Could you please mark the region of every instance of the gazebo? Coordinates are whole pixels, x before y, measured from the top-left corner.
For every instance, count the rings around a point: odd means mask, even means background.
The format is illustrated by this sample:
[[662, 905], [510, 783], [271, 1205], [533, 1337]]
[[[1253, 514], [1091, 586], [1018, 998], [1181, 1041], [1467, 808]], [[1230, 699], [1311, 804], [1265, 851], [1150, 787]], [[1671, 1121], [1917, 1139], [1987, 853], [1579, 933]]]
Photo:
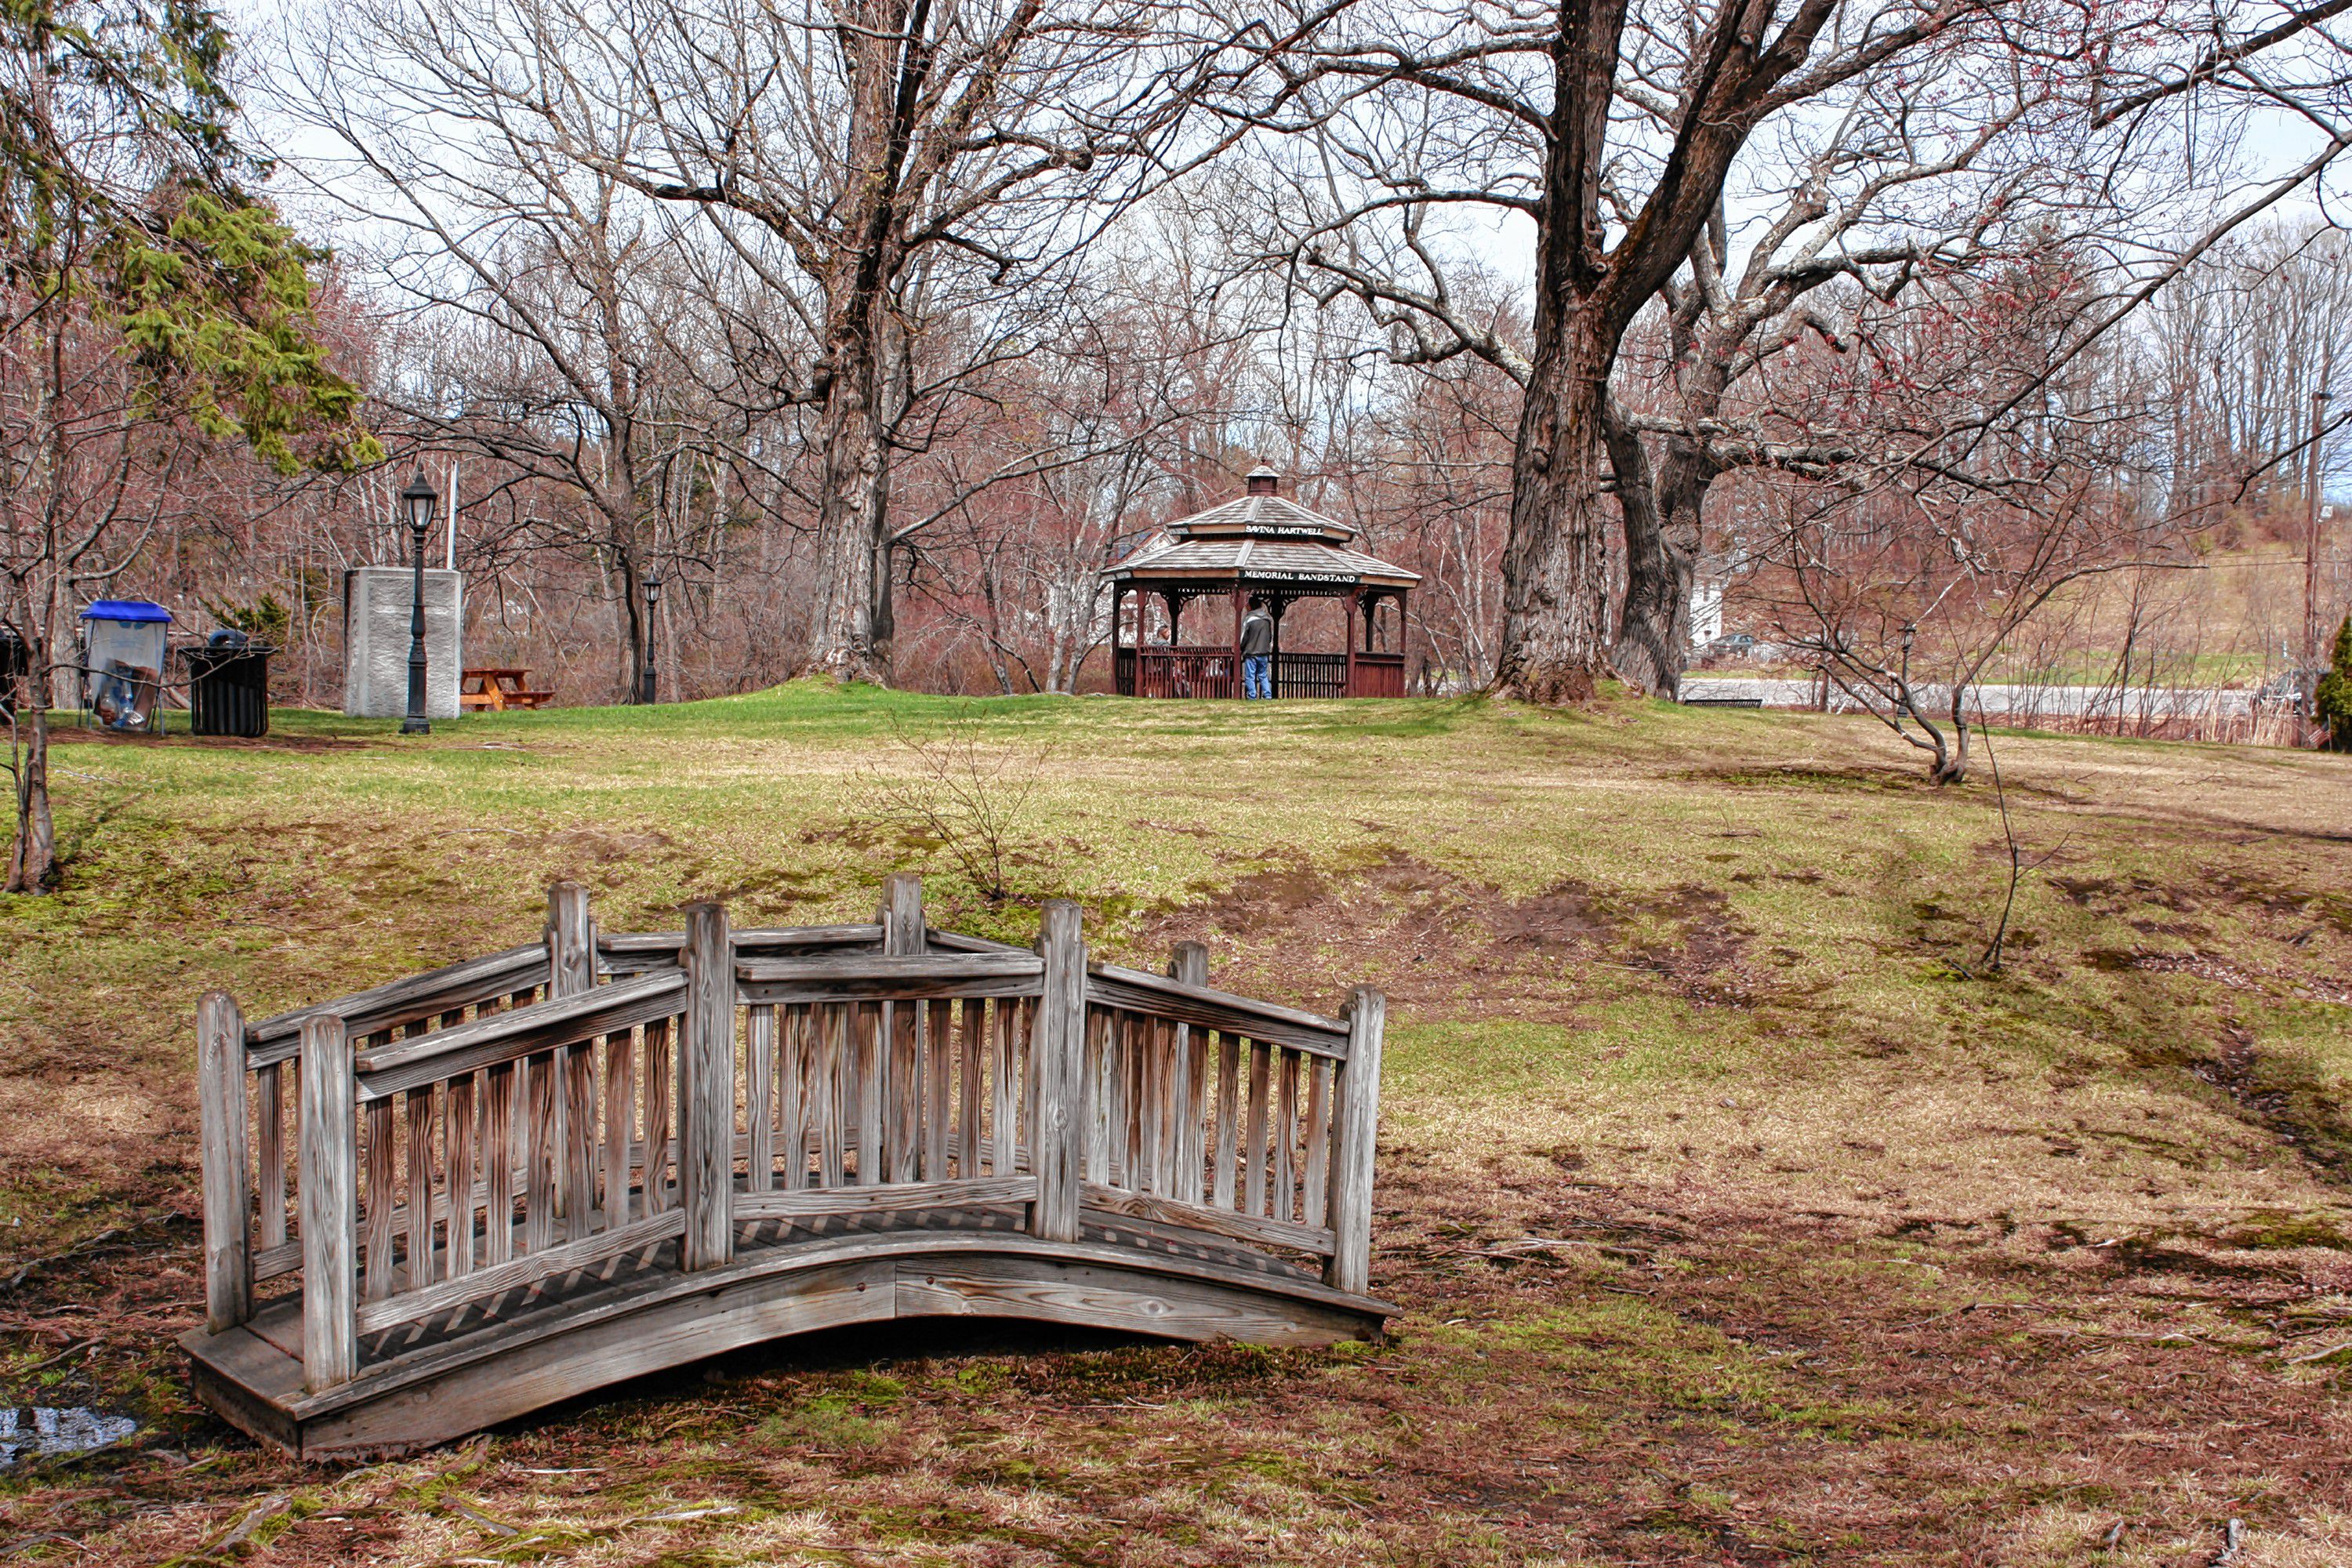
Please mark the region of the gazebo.
[[[1118, 695], [1176, 698], [1238, 698], [1243, 695], [1237, 654], [1247, 600], [1262, 596], [1276, 625], [1273, 692], [1276, 697], [1399, 698], [1404, 696], [1403, 602], [1420, 575], [1354, 549], [1355, 527], [1309, 510], [1279, 495], [1279, 474], [1263, 464], [1247, 477], [1245, 495], [1169, 525], [1101, 575], [1111, 585], [1114, 679]], [[1309, 597], [1343, 600], [1349, 623], [1343, 652], [1291, 652], [1282, 647], [1282, 622], [1292, 604]], [[1210, 622], [1223, 640], [1186, 645], [1181, 635], [1184, 607], [1201, 599], [1230, 602], [1230, 625], [1219, 616]], [[1152, 595], [1165, 603], [1168, 624], [1165, 642], [1143, 642], [1143, 606]], [[1137, 647], [1127, 647], [1120, 626], [1129, 593], [1138, 594]], [[1383, 637], [1381, 605], [1395, 605], [1393, 635]]]

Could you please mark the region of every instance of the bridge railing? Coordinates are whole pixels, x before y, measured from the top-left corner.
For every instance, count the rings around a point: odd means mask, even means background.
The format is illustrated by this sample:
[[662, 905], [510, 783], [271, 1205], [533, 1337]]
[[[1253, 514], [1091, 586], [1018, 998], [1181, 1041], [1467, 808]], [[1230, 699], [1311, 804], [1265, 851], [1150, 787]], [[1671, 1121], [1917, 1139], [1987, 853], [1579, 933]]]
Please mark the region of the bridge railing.
[[208, 1324], [215, 1332], [251, 1317], [261, 1285], [301, 1288], [304, 1384], [320, 1391], [356, 1375], [362, 1340], [634, 1253], [694, 1271], [730, 1262], [742, 1226], [806, 1226], [914, 1209], [1011, 1207], [1032, 1237], [1076, 1243], [1086, 1222], [1147, 1223], [1318, 1258], [1331, 1285], [1361, 1294], [1368, 1267], [1371, 1162], [1382, 1004], [1360, 989], [1338, 1020], [1209, 988], [1204, 950], [1187, 943], [1168, 976], [1087, 963], [1076, 905], [1052, 902], [1034, 951], [928, 929], [918, 879], [895, 877], [872, 924], [730, 931], [723, 907], [694, 905], [684, 931], [600, 937], [576, 884], [551, 889], [545, 941], [246, 1026], [225, 993], [200, 1005]]

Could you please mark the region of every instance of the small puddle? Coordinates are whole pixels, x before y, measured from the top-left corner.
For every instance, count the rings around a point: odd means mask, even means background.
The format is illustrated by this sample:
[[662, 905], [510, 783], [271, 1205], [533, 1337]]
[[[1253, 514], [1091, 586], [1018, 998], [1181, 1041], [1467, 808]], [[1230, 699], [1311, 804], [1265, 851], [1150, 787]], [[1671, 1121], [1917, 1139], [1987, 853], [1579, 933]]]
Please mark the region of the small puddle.
[[127, 1416], [110, 1415], [85, 1407], [16, 1406], [0, 1405], [0, 1469], [6, 1469], [23, 1459], [79, 1454], [117, 1444], [140, 1430], [138, 1422]]

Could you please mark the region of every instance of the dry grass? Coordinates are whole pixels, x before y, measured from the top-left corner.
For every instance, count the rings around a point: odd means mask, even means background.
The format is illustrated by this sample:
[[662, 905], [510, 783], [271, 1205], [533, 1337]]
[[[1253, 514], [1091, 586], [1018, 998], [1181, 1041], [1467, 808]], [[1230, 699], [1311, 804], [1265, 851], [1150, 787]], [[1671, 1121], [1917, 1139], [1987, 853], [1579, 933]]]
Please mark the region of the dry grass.
[[[689, 709], [469, 720], [420, 746], [323, 718], [269, 745], [68, 745], [69, 885], [56, 901], [0, 903], [0, 1273], [99, 1240], [0, 1297], [0, 1384], [23, 1403], [100, 1403], [152, 1420], [137, 1447], [0, 1479], [0, 1546], [37, 1561], [155, 1562], [220, 1541], [265, 1499], [285, 1501], [236, 1547], [258, 1563], [2210, 1563], [2238, 1517], [2242, 1563], [2332, 1564], [2352, 1557], [2352, 1352], [2296, 1361], [2352, 1336], [2352, 768], [2331, 757], [2018, 736], [1998, 742], [2030, 854], [2055, 853], [2021, 893], [2008, 971], [1970, 980], [2005, 864], [1988, 791], [1929, 792], [1880, 731], [1855, 721], [1614, 706], [1566, 717], [1465, 704], [1226, 707], [1051, 700], [976, 705], [797, 689]], [[257, 1453], [189, 1405], [167, 1338], [196, 1311], [189, 1009], [216, 983], [262, 1011], [526, 936], [547, 879], [589, 881], [607, 928], [661, 925], [688, 898], [723, 896], [747, 921], [837, 918], [869, 910], [885, 872], [922, 867], [949, 921], [1019, 938], [1037, 894], [1085, 900], [1094, 944], [1139, 960], [1201, 937], [1226, 984], [1325, 1007], [1360, 979], [1393, 994], [1374, 1287], [1405, 1307], [1391, 1343], [1310, 1356], [918, 1326], [773, 1347], [535, 1418], [463, 1448], [358, 1470], [301, 1469]], [[950, 856], [872, 814], [874, 779], [911, 765], [890, 733], [966, 725], [1048, 762], [1005, 908], [959, 884]]]

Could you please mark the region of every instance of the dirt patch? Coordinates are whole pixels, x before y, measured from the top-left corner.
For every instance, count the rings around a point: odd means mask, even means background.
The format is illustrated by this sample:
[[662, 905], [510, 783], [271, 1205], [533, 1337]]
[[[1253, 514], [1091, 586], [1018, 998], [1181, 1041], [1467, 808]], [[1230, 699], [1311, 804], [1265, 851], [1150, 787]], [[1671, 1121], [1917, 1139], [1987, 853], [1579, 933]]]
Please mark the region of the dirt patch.
[[1574, 1016], [1582, 969], [1595, 963], [1664, 977], [1678, 994], [1702, 1004], [1739, 1005], [1756, 1000], [1761, 983], [1742, 963], [1750, 935], [1721, 890], [1688, 884], [1654, 893], [1599, 888], [1569, 879], [1530, 897], [1517, 897], [1406, 856], [1392, 854], [1353, 873], [1281, 866], [1252, 872], [1221, 890], [1199, 887], [1204, 900], [1148, 922], [1138, 941], [1148, 955], [1187, 939], [1208, 943], [1218, 982], [1286, 999], [1303, 973], [1344, 980], [1378, 977], [1396, 1009], [1422, 1018], [1515, 1016], [1546, 1020]]
[[2276, 1064], [2259, 1056], [2253, 1033], [2235, 1022], [2224, 1022], [2218, 1049], [2210, 1058], [2192, 1064], [2189, 1070], [2198, 1078], [2223, 1090], [2244, 1113], [2294, 1150], [2315, 1171], [2337, 1184], [2352, 1184], [2352, 1126], [2346, 1123], [2339, 1102], [2298, 1075], [2282, 1076]]

